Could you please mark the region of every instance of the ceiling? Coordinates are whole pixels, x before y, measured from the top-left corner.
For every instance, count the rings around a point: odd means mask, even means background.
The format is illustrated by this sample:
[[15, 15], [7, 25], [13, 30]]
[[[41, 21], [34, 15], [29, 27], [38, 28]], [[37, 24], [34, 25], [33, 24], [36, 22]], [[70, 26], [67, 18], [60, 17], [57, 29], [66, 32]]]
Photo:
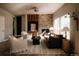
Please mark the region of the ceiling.
[[[0, 7], [16, 15], [20, 15], [29, 14], [36, 14], [34, 13], [39, 14], [52, 14], [60, 8], [64, 3], [2, 3], [1, 2]], [[35, 6], [37, 11], [35, 13], [34, 8]]]

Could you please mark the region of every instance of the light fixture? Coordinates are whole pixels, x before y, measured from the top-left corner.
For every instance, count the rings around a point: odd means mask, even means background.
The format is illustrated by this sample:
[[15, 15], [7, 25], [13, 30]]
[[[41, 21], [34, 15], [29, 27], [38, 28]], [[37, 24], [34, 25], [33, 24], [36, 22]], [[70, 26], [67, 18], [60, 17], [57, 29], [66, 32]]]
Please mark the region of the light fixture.
[[49, 30], [53, 30], [55, 28], [51, 27], [50, 26]]
[[73, 11], [71, 17], [74, 17], [74, 20], [77, 20], [77, 14], [74, 12]]
[[32, 10], [33, 8], [36, 13], [38, 11], [37, 7], [32, 7]]

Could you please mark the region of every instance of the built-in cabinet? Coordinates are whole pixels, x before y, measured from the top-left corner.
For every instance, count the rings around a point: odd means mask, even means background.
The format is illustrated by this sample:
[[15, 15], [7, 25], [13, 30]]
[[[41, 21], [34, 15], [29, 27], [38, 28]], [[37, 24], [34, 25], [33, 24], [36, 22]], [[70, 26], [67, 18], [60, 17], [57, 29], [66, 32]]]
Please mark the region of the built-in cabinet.
[[75, 35], [75, 54], [78, 55], [79, 55], [79, 32], [76, 32]]
[[31, 32], [36, 30], [37, 32], [38, 30], [38, 21], [39, 15], [37, 14], [28, 14], [27, 17], [27, 28], [28, 30], [26, 31]]
[[63, 50], [67, 53], [71, 52], [70, 51], [70, 41], [66, 39], [63, 39]]

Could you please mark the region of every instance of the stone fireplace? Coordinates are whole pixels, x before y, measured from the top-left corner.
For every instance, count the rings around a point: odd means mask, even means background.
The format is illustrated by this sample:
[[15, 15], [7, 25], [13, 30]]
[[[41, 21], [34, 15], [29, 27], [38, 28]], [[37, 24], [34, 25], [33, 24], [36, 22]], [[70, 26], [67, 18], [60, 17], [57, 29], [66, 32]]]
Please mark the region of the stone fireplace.
[[51, 14], [40, 14], [39, 16], [39, 20], [38, 23], [39, 21], [38, 26], [38, 32], [41, 33], [42, 33], [43, 28], [44, 29], [48, 29], [52, 26], [53, 26], [52, 22], [53, 24], [52, 18], [51, 16], [50, 18]]

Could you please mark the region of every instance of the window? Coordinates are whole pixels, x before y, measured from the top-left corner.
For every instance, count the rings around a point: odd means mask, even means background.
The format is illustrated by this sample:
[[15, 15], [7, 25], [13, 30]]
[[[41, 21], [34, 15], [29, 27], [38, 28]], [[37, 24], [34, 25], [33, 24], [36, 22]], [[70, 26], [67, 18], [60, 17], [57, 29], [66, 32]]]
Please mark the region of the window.
[[[65, 32], [64, 32], [61, 30], [65, 27], [68, 27], [70, 30], [70, 15], [66, 14], [66, 15], [60, 17], [54, 20], [54, 32], [57, 34], [62, 34], [65, 38]], [[67, 39], [70, 39], [70, 32], [68, 30], [67, 35]]]
[[59, 34], [59, 26], [60, 28], [59, 23], [59, 18], [57, 18], [56, 20], [55, 18], [54, 25], [54, 32], [57, 34]]

